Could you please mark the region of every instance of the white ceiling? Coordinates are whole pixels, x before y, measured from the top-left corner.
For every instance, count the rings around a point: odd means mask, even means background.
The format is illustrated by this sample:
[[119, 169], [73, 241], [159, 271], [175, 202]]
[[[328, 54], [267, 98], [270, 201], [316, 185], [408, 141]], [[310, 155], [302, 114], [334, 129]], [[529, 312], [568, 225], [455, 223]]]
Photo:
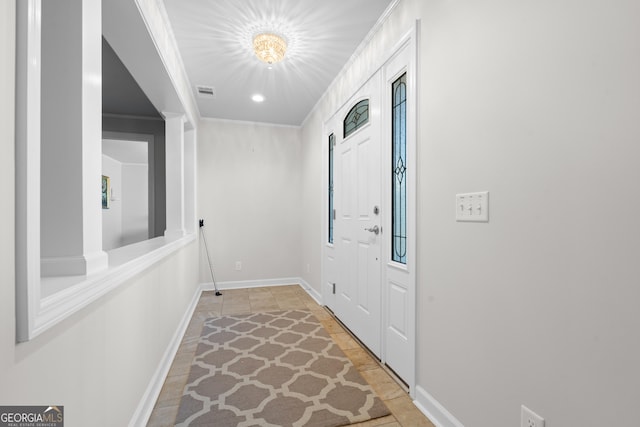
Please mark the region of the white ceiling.
[[[164, 0], [186, 70], [202, 117], [291, 125], [300, 125], [345, 64], [393, 0]], [[251, 52], [253, 35], [266, 31], [280, 33], [287, 39], [288, 47], [285, 59], [270, 69]], [[215, 87], [215, 99], [198, 98], [195, 87], [199, 85]], [[255, 103], [250, 99], [257, 92], [265, 97], [265, 102]]]

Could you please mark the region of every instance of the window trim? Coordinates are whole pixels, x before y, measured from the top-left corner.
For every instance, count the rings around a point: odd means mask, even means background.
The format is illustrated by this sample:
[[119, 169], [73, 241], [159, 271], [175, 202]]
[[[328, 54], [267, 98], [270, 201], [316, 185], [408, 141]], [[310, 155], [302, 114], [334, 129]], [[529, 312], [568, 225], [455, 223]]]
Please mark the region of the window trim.
[[[159, 237], [109, 251], [109, 263], [108, 268], [88, 276], [41, 277], [40, 236], [40, 167], [41, 27], [41, 0], [24, 0], [16, 4], [16, 180], [16, 200], [15, 204], [16, 228], [16, 342], [31, 340], [112, 290], [122, 285], [141, 272], [196, 240], [195, 226], [186, 225], [183, 235]], [[187, 121], [183, 137], [184, 154], [180, 166], [184, 173], [184, 182], [195, 184], [195, 128]], [[186, 191], [183, 185], [183, 193], [172, 199], [167, 196], [167, 205], [182, 204], [184, 210], [195, 216], [195, 191]], [[55, 290], [46, 296], [42, 291], [44, 285], [53, 286]], [[195, 224], [195, 218], [183, 217], [184, 222]], [[177, 114], [185, 121], [185, 113], [179, 112]]]

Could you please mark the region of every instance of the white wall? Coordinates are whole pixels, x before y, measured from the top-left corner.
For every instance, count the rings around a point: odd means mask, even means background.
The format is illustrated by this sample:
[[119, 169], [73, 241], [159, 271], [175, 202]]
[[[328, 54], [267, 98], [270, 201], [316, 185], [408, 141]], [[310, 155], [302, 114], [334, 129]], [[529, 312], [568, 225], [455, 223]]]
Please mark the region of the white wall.
[[138, 164], [122, 163], [106, 155], [102, 155], [102, 171], [103, 175], [109, 176], [114, 200], [110, 202], [110, 209], [102, 209], [103, 250], [107, 251], [116, 248], [149, 239], [149, 207], [148, 164]]
[[[0, 327], [0, 400], [3, 405], [49, 405], [51, 401], [65, 406], [66, 426], [124, 426], [128, 424], [148, 385], [196, 290], [196, 273], [197, 245], [192, 243], [109, 294], [27, 343], [15, 344], [15, 312], [12, 282], [3, 276], [11, 276], [10, 269], [3, 269], [2, 292], [4, 297], [0, 303], [2, 320]], [[97, 415], [103, 413], [105, 407], [110, 407], [109, 416]]]
[[[547, 419], [546, 427], [601, 426], [637, 426], [636, 405], [640, 397], [640, 317], [637, 310], [640, 249], [640, 227], [634, 212], [640, 211], [638, 188], [640, 181], [640, 78], [640, 3], [632, 0], [572, 2], [476, 1], [455, 2], [403, 0], [382, 29], [305, 122], [302, 158], [315, 155], [320, 163], [321, 125], [372, 66], [378, 53], [386, 50], [421, 17], [419, 96], [418, 187], [418, 386], [429, 393], [467, 427], [511, 427], [519, 425], [520, 404], [527, 405]], [[455, 193], [490, 190], [490, 222], [486, 224], [456, 223], [453, 215]], [[320, 200], [318, 169], [303, 169], [303, 192], [315, 192]], [[309, 210], [302, 223], [306, 238], [315, 238], [305, 230], [319, 227], [322, 212]], [[318, 275], [304, 276], [314, 284]]]
[[321, 295], [321, 242], [326, 242], [327, 234], [322, 225], [325, 213], [323, 206], [323, 198], [328, 186], [322, 179], [322, 160], [323, 150], [327, 150], [327, 140], [320, 140], [323, 131], [322, 124], [324, 120], [318, 120], [317, 113], [314, 120], [307, 120], [301, 131], [303, 141], [301, 154], [302, 160], [301, 176], [302, 194], [302, 219], [301, 232], [302, 236], [301, 247], [302, 276], [307, 283]]
[[122, 226], [122, 204], [120, 201], [122, 198], [122, 163], [104, 154], [102, 156], [102, 174], [110, 178], [112, 192], [119, 201], [111, 201], [109, 209], [102, 209], [102, 240], [103, 250], [107, 251], [121, 246]]
[[[259, 280], [297, 277], [301, 276], [300, 229], [302, 196], [301, 183], [300, 131], [296, 128], [218, 121], [201, 121], [198, 132], [198, 217], [205, 219], [205, 231], [217, 281]], [[203, 255], [201, 265], [200, 281], [211, 282], [206, 260]], [[235, 270], [236, 261], [242, 262], [242, 271]]]
[[175, 253], [160, 264], [152, 267], [117, 289], [29, 342], [15, 344], [14, 191], [14, 135], [15, 1], [0, 2], [0, 167], [0, 196], [5, 206], [0, 211], [0, 295], [0, 404], [5, 405], [47, 405], [54, 402], [65, 406], [66, 426], [123, 426], [127, 425], [195, 292], [197, 283], [197, 243], [192, 243]]

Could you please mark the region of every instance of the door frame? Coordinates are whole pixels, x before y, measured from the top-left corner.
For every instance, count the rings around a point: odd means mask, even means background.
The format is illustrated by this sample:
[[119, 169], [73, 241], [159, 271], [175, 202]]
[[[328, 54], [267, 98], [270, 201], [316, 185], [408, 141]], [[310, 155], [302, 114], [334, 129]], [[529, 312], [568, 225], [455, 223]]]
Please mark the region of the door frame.
[[[331, 292], [331, 282], [335, 276], [330, 270], [327, 260], [334, 251], [334, 245], [328, 242], [329, 212], [328, 188], [329, 136], [340, 132], [342, 123], [338, 115], [361, 89], [380, 71], [382, 78], [381, 91], [383, 106], [391, 96], [386, 94], [387, 86], [386, 66], [408, 48], [408, 60], [405, 68], [408, 73], [408, 88], [407, 101], [408, 105], [407, 124], [407, 263], [403, 268], [390, 262], [391, 240], [391, 217], [388, 213], [391, 205], [390, 188], [382, 187], [382, 200], [383, 210], [381, 220], [384, 227], [381, 242], [383, 258], [381, 264], [381, 286], [383, 294], [381, 298], [382, 329], [381, 344], [381, 361], [384, 365], [386, 358], [386, 344], [385, 333], [388, 320], [388, 311], [389, 301], [385, 296], [388, 288], [387, 268], [401, 268], [407, 273], [409, 306], [406, 313], [407, 318], [410, 358], [405, 381], [409, 387], [410, 396], [415, 397], [417, 349], [416, 345], [417, 273], [417, 181], [417, 143], [419, 134], [418, 113], [418, 40], [421, 20], [416, 20], [415, 25], [401, 37], [390, 50], [381, 56], [376, 66], [353, 88], [322, 126], [322, 179], [321, 264], [321, 292], [324, 304], [336, 298]], [[390, 182], [391, 171], [388, 167], [390, 160], [391, 140], [384, 135], [390, 135], [390, 112], [384, 109], [381, 115], [382, 123], [381, 148], [381, 175], [383, 182]]]

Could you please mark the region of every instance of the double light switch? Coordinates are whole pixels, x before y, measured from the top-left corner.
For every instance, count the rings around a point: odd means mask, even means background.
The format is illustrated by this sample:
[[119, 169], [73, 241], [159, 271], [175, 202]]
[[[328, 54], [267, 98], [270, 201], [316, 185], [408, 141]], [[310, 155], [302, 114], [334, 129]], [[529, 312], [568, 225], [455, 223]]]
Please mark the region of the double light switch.
[[488, 202], [489, 194], [486, 190], [485, 192], [467, 193], [456, 195], [456, 221], [463, 222], [489, 222]]

